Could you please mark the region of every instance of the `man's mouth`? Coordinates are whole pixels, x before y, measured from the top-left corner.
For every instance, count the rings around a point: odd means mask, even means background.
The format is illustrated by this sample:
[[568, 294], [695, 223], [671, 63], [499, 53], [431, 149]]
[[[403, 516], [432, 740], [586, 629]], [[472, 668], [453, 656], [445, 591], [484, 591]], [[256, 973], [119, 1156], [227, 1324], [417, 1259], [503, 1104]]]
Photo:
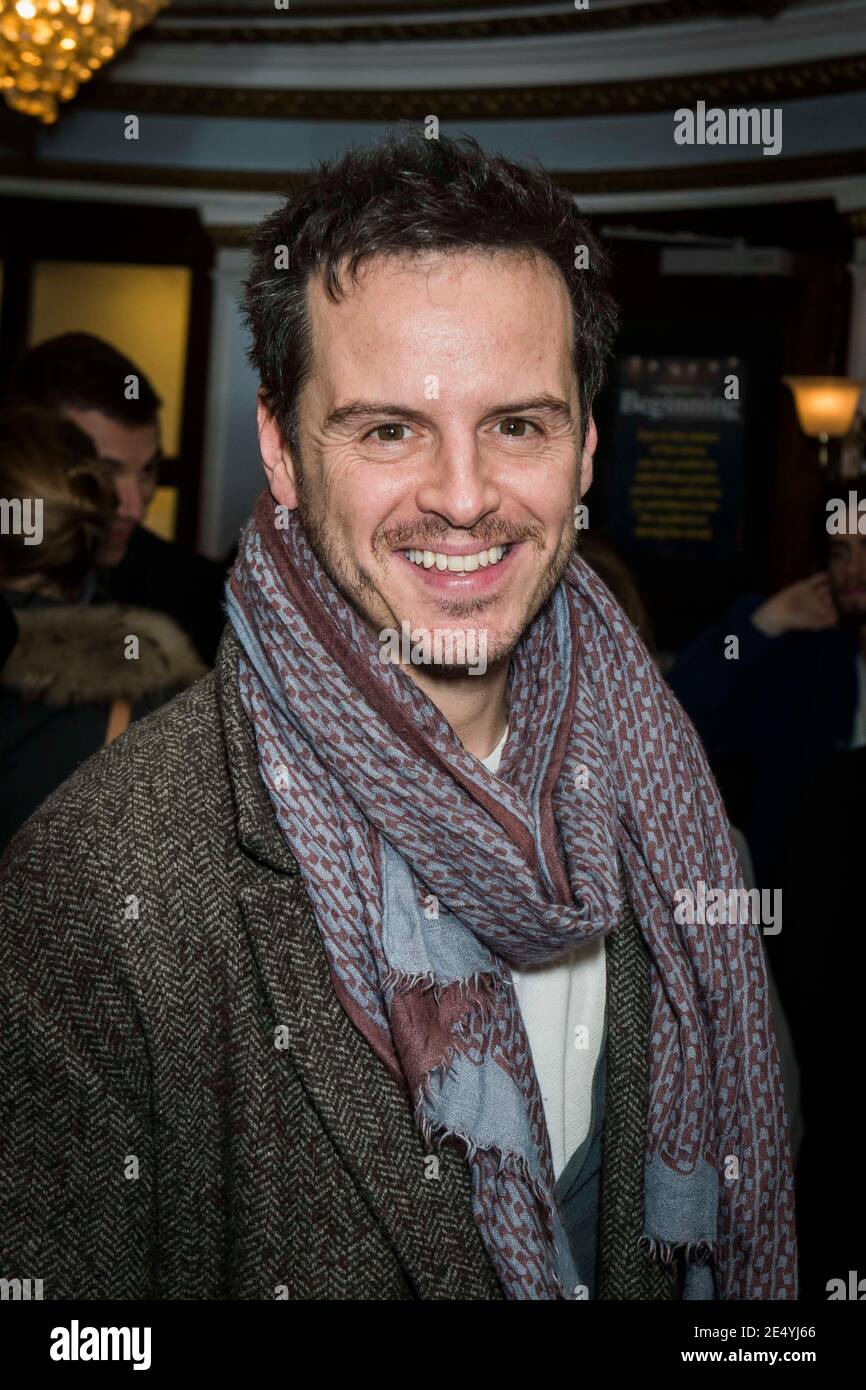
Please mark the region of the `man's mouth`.
[[497, 565], [504, 559], [510, 548], [508, 545], [497, 545], [465, 554], [456, 554], [424, 549], [411, 549], [402, 552], [412, 563], [427, 570], [434, 568], [440, 572], [446, 571], [458, 574], [469, 573]]

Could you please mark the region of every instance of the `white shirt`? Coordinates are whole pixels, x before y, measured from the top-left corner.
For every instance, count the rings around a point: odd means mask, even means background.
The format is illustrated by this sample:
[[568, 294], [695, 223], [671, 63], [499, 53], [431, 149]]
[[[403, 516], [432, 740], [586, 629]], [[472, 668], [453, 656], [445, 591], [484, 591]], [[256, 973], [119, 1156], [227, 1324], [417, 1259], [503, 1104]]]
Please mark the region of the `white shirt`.
[[[551, 1145], [555, 1179], [559, 1177], [575, 1150], [587, 1136], [590, 1127], [593, 1082], [604, 1030], [606, 991], [606, 965], [604, 937], [573, 949], [554, 962], [543, 965], [510, 969], [540, 1087]], [[492, 772], [497, 772], [509, 729], [489, 756], [481, 761]]]

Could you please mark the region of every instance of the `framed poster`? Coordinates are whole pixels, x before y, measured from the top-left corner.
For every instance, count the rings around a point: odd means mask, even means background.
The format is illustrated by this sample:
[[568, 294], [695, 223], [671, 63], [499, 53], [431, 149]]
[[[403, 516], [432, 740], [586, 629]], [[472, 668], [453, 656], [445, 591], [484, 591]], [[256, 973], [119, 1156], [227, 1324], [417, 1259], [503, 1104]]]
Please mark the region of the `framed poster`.
[[655, 560], [687, 567], [699, 561], [719, 578], [734, 569], [739, 508], [743, 486], [745, 365], [741, 357], [630, 356], [617, 361], [613, 466], [607, 498], [608, 528], [611, 539], [626, 559], [641, 569]]

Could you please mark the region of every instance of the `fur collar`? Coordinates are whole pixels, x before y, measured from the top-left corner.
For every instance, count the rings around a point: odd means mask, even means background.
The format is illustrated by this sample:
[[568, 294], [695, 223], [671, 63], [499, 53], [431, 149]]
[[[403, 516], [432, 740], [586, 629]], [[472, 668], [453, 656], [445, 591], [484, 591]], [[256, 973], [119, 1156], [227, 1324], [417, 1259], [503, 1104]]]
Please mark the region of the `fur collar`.
[[[153, 610], [109, 604], [81, 605], [53, 604], [49, 606], [15, 608], [19, 638], [0, 676], [0, 685], [28, 699], [59, 707], [120, 699], [136, 700], [165, 688], [187, 686], [207, 672], [187, 635], [170, 616]], [[129, 636], [138, 637], [138, 659], [126, 656]]]

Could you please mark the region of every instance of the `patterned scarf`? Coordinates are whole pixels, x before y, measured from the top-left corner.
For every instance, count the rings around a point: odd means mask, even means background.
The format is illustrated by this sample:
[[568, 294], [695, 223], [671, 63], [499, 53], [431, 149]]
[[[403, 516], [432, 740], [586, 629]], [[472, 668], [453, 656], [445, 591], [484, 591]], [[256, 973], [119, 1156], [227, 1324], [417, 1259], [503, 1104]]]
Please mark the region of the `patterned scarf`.
[[508, 681], [509, 734], [497, 776], [466, 751], [445, 718], [400, 666], [382, 663], [379, 645], [322, 569], [294, 512], [278, 511], [265, 490], [248, 525], [226, 590], [228, 615], [242, 645], [238, 686], [257, 741], [261, 776], [310, 894], [336, 994], [352, 1021], [406, 1094], [427, 1145], [461, 1141], [470, 1170], [474, 1219], [507, 1298], [582, 1298], [588, 1273], [575, 1268], [555, 1198], [550, 1142], [527, 1036], [508, 967], [546, 962], [615, 928], [622, 913], [618, 857], [651, 962], [652, 1025], [642, 1245], [663, 1261], [685, 1252], [687, 1298], [795, 1299], [797, 1282], [790, 1155], [759, 927], [678, 923], [676, 890], [743, 888], [722, 805], [695, 731], [606, 586], [578, 555], [513, 652]]

